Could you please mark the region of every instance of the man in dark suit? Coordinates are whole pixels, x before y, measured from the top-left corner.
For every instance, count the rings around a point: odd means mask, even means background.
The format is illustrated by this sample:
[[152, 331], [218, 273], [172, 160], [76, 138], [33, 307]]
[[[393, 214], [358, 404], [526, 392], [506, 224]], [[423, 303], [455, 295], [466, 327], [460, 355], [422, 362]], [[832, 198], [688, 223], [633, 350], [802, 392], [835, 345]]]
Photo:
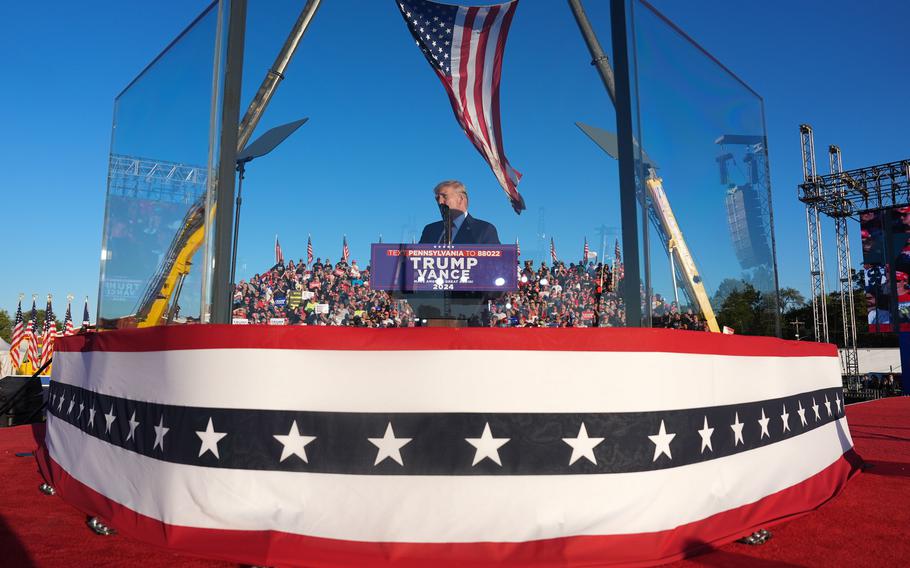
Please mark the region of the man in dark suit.
[[[451, 180], [439, 183], [434, 189], [434, 195], [444, 219], [448, 217], [451, 221], [451, 244], [500, 244], [496, 228], [491, 223], [475, 218], [468, 214], [468, 196], [465, 186], [459, 181]], [[445, 220], [428, 224], [424, 227], [420, 240], [420, 244], [446, 243]]]

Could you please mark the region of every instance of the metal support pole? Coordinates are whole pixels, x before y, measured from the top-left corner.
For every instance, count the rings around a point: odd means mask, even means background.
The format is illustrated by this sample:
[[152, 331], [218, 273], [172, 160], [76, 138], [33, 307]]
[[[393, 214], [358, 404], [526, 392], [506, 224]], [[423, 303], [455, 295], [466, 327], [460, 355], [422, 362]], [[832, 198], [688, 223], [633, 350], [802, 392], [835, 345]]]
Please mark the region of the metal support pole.
[[236, 200], [236, 208], [235, 212], [231, 261], [231, 287], [232, 293], [236, 286], [236, 268], [237, 250], [239, 234], [240, 211], [242, 204], [242, 186], [245, 175], [245, 162], [241, 160], [237, 163], [238, 179], [238, 188]]
[[238, 144], [239, 116], [247, 0], [231, 0], [229, 17], [225, 72], [222, 103], [219, 167], [215, 191], [214, 238], [213, 267], [204, 267], [212, 269], [212, 292], [211, 323], [227, 324], [231, 322], [231, 295], [229, 291], [234, 208], [234, 193], [236, 160]]
[[592, 63], [597, 69], [606, 90], [616, 109], [620, 183], [620, 204], [622, 223], [623, 254], [625, 262], [624, 271], [623, 299], [626, 316], [626, 326], [640, 327], [642, 323], [641, 273], [640, 269], [637, 207], [638, 199], [636, 187], [633, 137], [631, 87], [627, 38], [625, 0], [611, 0], [611, 27], [615, 69], [611, 67], [579, 0], [568, 0], [569, 4], [592, 58]]
[[[836, 188], [837, 207], [834, 211], [835, 232], [837, 249], [839, 292], [841, 307], [843, 338], [842, 365], [842, 372], [847, 377], [848, 383], [854, 381], [859, 374], [858, 357], [856, 339], [856, 329], [852, 274], [847, 221], [852, 211], [852, 206], [845, 198], [844, 183], [838, 182]], [[831, 174], [838, 174], [843, 173], [842, 156], [838, 146], [830, 145], [829, 150], [829, 165]]]
[[642, 300], [637, 207], [647, 205], [639, 203], [635, 172], [635, 151], [633, 141], [633, 111], [628, 46], [626, 4], [625, 0], [611, 0], [611, 28], [614, 59], [615, 99], [619, 163], [620, 205], [622, 224], [624, 267], [623, 297], [627, 326], [638, 327], [642, 326]]
[[[810, 276], [811, 284], [810, 288], [813, 316], [813, 327], [816, 341], [825, 342], [829, 341], [823, 253], [821, 231], [819, 220], [818, 204], [824, 197], [816, 185], [815, 193], [804, 200], [807, 204], [806, 214]], [[817, 179], [814, 145], [814, 136], [811, 126], [803, 123], [800, 127], [802, 160], [804, 179], [805, 184], [815, 183]]]

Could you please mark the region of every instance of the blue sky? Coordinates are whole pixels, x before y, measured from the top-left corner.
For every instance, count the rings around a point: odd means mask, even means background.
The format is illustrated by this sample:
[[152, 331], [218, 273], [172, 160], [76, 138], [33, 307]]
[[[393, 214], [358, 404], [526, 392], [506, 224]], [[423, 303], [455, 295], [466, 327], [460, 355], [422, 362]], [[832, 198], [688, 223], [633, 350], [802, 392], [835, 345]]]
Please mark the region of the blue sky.
[[[512, 27], [504, 65], [502, 95], [505, 147], [514, 166], [526, 174], [520, 187], [530, 207], [519, 219], [512, 213], [485, 165], [457, 127], [442, 89], [410, 39], [393, 3], [326, 0], [261, 125], [261, 130], [306, 115], [312, 121], [273, 154], [251, 165], [246, 183], [239, 261], [241, 278], [271, 265], [274, 234], [279, 232], [287, 257], [303, 257], [307, 234], [311, 232], [319, 254], [337, 259], [344, 232], [362, 264], [370, 241], [382, 233], [385, 241], [401, 240], [433, 218], [429, 189], [442, 178], [461, 177], [472, 190], [471, 213], [496, 222], [504, 241], [520, 237], [524, 254], [534, 251], [543, 205], [545, 232], [556, 235], [560, 256], [579, 257], [582, 236], [593, 240], [595, 225], [616, 226], [615, 166], [573, 130], [576, 119], [613, 130], [613, 118], [565, 3], [523, 0]], [[0, 19], [4, 83], [0, 101], [7, 114], [0, 150], [7, 256], [0, 282], [0, 307], [13, 311], [18, 293], [54, 294], [58, 314], [67, 292], [96, 304], [103, 210], [114, 98], [205, 6], [206, 2], [187, 1], [6, 3]], [[826, 145], [839, 144], [846, 169], [909, 157], [907, 102], [910, 78], [900, 71], [910, 43], [903, 29], [910, 16], [910, 4], [883, 1], [775, 3], [655, 0], [653, 4], [763, 97], [768, 136], [780, 284], [805, 290], [808, 286], [804, 209], [794, 196], [801, 177], [798, 124], [808, 121], [815, 129], [820, 172], [827, 173]], [[251, 2], [249, 50], [244, 77], [246, 102], [255, 90], [300, 2]], [[173, 76], [184, 111], [198, 108], [186, 92], [198, 75], [165, 75], [139, 95], [171, 95], [163, 86]], [[604, 2], [587, 1], [588, 10], [608, 47]], [[727, 233], [719, 218], [713, 234], [701, 221], [687, 233], [694, 243]], [[664, 173], [669, 196], [681, 211], [697, 201], [675, 187]], [[148, 140], [175, 132], [152, 119]], [[852, 251], [860, 251], [857, 225], [851, 225]], [[198, 159], [198, 152], [177, 152], [169, 158]], [[693, 251], [710, 268], [715, 254]], [[833, 250], [825, 250], [830, 274], [835, 272]], [[183, 55], [186, 69], [200, 63], [190, 55]], [[594, 186], [604, 188], [594, 200], [586, 197]], [[702, 112], [723, 112], [704, 102]], [[834, 230], [826, 223], [828, 242]]]

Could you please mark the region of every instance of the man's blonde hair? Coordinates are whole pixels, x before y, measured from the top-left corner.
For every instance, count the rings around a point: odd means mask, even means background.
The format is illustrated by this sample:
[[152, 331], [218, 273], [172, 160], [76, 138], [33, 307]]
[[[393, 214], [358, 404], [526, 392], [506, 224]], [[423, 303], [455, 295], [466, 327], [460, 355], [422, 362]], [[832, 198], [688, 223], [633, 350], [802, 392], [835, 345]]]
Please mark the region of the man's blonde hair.
[[464, 184], [457, 180], [447, 180], [439, 183], [435, 186], [433, 191], [434, 195], [438, 195], [438, 192], [442, 189], [446, 187], [454, 187], [467, 198], [468, 194], [467, 190]]

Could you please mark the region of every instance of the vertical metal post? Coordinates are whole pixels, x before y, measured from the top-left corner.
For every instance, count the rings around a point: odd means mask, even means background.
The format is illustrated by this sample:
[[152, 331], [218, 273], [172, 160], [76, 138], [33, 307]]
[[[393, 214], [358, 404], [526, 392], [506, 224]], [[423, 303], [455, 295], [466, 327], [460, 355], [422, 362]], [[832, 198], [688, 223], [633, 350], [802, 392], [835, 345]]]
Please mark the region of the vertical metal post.
[[817, 174], [814, 147], [814, 138], [811, 126], [803, 123], [800, 127], [802, 159], [804, 182], [813, 184], [813, 195], [807, 195], [807, 207], [806, 211], [808, 246], [811, 285], [810, 292], [812, 298], [813, 326], [816, 341], [829, 342], [825, 286], [824, 279], [824, 264], [821, 233], [818, 210], [818, 202], [822, 199], [821, 190], [817, 182]]
[[[835, 197], [837, 205], [834, 216], [837, 252], [839, 291], [843, 324], [843, 337], [842, 370], [848, 381], [853, 381], [859, 374], [856, 334], [855, 312], [847, 220], [852, 211], [852, 205], [845, 198], [845, 184], [839, 177], [836, 182]], [[831, 145], [829, 149], [829, 164], [831, 174], [838, 175], [843, 172], [841, 152], [837, 146]]]
[[224, 82], [221, 115], [218, 176], [216, 183], [215, 200], [214, 229], [214, 245], [211, 290], [212, 301], [211, 322], [225, 324], [231, 321], [231, 297], [230, 284], [231, 250], [233, 227], [235, 175], [238, 140], [240, 99], [247, 5], [247, 0], [230, 0], [230, 5]]
[[639, 253], [638, 201], [635, 171], [635, 151], [633, 141], [633, 113], [627, 27], [626, 0], [611, 0], [611, 27], [614, 62], [615, 98], [619, 163], [620, 205], [622, 224], [624, 267], [623, 296], [627, 326], [640, 327], [642, 323], [641, 271]]

